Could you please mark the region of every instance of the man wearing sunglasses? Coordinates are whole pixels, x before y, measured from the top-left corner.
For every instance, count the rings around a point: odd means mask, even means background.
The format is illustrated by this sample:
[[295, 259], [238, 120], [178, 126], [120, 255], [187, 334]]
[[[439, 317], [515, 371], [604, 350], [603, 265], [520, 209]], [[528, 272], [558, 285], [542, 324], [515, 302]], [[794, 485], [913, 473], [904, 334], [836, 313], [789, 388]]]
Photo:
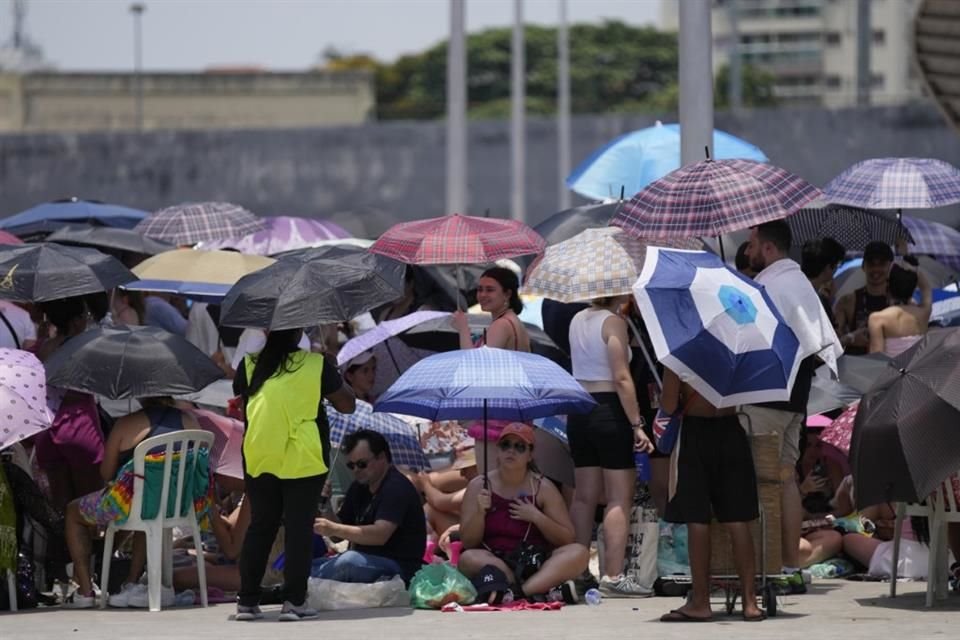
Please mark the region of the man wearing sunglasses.
[[323, 565], [314, 564], [313, 577], [343, 582], [370, 583], [400, 575], [407, 584], [421, 566], [426, 544], [426, 525], [420, 494], [414, 486], [393, 464], [388, 442], [382, 434], [362, 428], [343, 439], [340, 456], [345, 456], [347, 468], [353, 473], [354, 481], [348, 489], [335, 521], [325, 518], [316, 518], [314, 526], [315, 533], [350, 541], [350, 550], [326, 561]]

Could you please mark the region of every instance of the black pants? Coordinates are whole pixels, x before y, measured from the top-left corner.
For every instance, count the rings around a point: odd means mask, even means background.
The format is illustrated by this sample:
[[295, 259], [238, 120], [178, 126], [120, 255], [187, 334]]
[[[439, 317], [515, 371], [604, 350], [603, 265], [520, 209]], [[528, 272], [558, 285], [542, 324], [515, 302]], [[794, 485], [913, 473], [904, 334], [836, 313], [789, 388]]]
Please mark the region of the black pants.
[[238, 595], [239, 605], [252, 606], [259, 604], [262, 582], [269, 554], [281, 523], [285, 525], [284, 552], [284, 599], [296, 606], [302, 605], [306, 599], [307, 582], [311, 569], [313, 524], [321, 491], [325, 480], [325, 474], [296, 479], [280, 479], [270, 474], [263, 474], [255, 478], [245, 475], [245, 492], [251, 508], [251, 521], [244, 539], [239, 562], [241, 589]]

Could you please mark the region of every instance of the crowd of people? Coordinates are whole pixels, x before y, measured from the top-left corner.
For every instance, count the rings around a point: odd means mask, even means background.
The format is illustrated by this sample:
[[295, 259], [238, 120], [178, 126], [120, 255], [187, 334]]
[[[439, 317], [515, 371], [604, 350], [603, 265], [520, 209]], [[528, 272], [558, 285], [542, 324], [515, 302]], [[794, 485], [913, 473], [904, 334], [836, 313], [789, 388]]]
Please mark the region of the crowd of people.
[[[537, 465], [543, 442], [532, 425], [508, 421], [464, 424], [465, 435], [448, 468], [422, 472], [396, 466], [386, 437], [367, 428], [350, 433], [334, 452], [324, 404], [349, 415], [358, 401], [376, 401], [380, 362], [366, 351], [337, 367], [336, 351], [356, 329], [432, 307], [408, 273], [405, 295], [358, 323], [282, 331], [234, 330], [220, 325], [217, 306], [128, 291], [60, 300], [27, 308], [0, 301], [0, 346], [36, 351], [41, 361], [98, 321], [154, 325], [190, 339], [231, 377], [245, 426], [242, 479], [218, 477], [218, 504], [204, 553], [208, 586], [237, 594], [236, 620], [259, 620], [263, 602], [282, 603], [280, 619], [294, 621], [317, 616], [307, 599], [309, 578], [368, 584], [399, 576], [408, 586], [426, 559], [448, 559], [476, 586], [479, 601], [496, 604], [517, 600], [578, 602], [594, 586], [606, 597], [647, 597], [654, 589], [627, 571], [629, 522], [636, 502], [638, 453], [648, 457], [651, 501], [662, 519], [687, 526], [692, 584], [688, 603], [663, 615], [664, 622], [710, 620], [710, 525], [715, 519], [729, 531], [741, 584], [744, 621], [763, 620], [754, 589], [757, 570], [750, 524], [759, 514], [757, 482], [748, 434], [778, 433], [783, 587], [794, 594], [805, 591], [804, 571], [842, 556], [879, 574], [893, 516], [888, 504], [861, 511], [843, 534], [836, 523], [856, 512], [849, 466], [826, 449], [808, 423], [807, 405], [816, 368], [833, 364], [838, 354], [901, 353], [926, 333], [932, 306], [931, 285], [910, 255], [897, 257], [886, 243], [871, 242], [862, 255], [866, 286], [837, 299], [833, 277], [847, 251], [830, 237], [806, 243], [795, 262], [789, 225], [779, 220], [755, 227], [737, 255], [737, 270], [763, 285], [800, 342], [803, 359], [788, 401], [735, 408], [717, 408], [667, 368], [654, 371], [638, 351], [648, 339], [632, 297], [601, 298], [584, 305], [567, 305], [552, 324], [556, 343], [568, 348], [573, 375], [597, 403], [591, 413], [567, 417], [568, 464], [572, 479]], [[16, 487], [19, 532], [29, 520], [45, 542], [32, 550], [47, 573], [40, 582], [69, 584], [66, 606], [93, 608], [97, 596], [90, 558], [96, 534], [114, 518], [108, 493], [123, 478], [136, 445], [153, 436], [198, 426], [189, 404], [166, 397], [139, 398], [140, 410], [113, 421], [90, 394], [50, 390], [58, 399], [53, 427], [12, 448], [4, 458], [5, 480]], [[521, 317], [520, 278], [512, 269], [497, 266], [484, 272], [475, 290], [476, 302], [492, 319], [483, 336], [473, 335], [466, 314], [457, 310], [451, 318], [462, 350], [485, 346], [529, 352], [532, 338]], [[111, 606], [146, 606], [144, 537], [132, 534], [122, 546], [130, 552], [122, 582], [105, 597]], [[656, 410], [685, 419], [676, 463], [654, 449], [652, 424]], [[175, 589], [198, 588], [197, 569], [187, 554], [174, 573]], [[601, 524], [605, 552], [592, 573], [591, 549]], [[332, 495], [337, 464], [351, 474], [342, 495]], [[953, 556], [960, 559], [960, 528], [950, 528]], [[905, 535], [923, 545], [923, 527], [906, 525]], [[173, 589], [163, 589], [163, 606], [174, 603]], [[872, 523], [872, 536], [864, 535], [863, 522]]]

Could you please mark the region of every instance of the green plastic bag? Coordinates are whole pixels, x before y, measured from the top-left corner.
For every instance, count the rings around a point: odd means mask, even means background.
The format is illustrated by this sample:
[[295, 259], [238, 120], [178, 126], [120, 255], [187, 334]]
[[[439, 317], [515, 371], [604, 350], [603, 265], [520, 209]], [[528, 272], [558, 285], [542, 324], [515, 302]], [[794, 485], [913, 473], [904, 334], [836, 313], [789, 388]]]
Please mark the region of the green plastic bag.
[[411, 582], [409, 588], [411, 603], [414, 608], [427, 609], [439, 609], [448, 603], [471, 604], [477, 596], [476, 590], [469, 580], [454, 567], [448, 563], [435, 563], [423, 567], [416, 573]]

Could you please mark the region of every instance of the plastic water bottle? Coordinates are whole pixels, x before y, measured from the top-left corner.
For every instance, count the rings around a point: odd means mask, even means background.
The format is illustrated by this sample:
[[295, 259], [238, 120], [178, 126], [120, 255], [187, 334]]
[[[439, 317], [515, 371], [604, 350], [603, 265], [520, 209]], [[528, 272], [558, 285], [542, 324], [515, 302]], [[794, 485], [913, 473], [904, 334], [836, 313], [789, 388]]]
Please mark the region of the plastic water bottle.
[[599, 590], [595, 588], [591, 588], [585, 593], [584, 598], [587, 605], [592, 606], [596, 606], [601, 604], [602, 600], [602, 595]]
[[186, 606], [192, 606], [195, 601], [195, 596], [193, 590], [188, 589], [175, 594], [175, 606], [177, 607]]

